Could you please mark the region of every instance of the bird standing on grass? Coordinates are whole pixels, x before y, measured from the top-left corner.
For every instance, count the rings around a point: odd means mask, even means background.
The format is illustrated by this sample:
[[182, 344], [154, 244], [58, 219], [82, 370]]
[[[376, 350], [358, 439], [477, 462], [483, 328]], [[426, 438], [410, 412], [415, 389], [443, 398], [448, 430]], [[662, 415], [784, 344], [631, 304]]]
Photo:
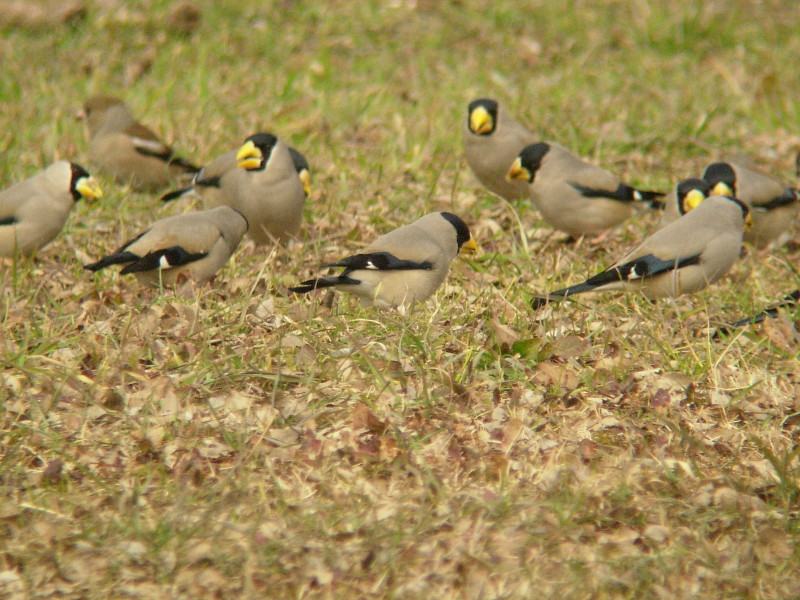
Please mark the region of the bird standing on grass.
[[191, 186], [168, 193], [162, 197], [163, 202], [173, 200], [192, 190], [197, 190], [206, 208], [224, 205], [237, 209], [245, 216], [250, 224], [248, 234], [258, 245], [277, 241], [285, 241], [298, 233], [302, 220], [302, 212], [308, 184], [308, 167], [304, 157], [297, 151], [294, 159], [288, 147], [274, 135], [267, 133], [257, 133], [247, 138], [239, 149], [225, 153], [200, 171]]
[[764, 248], [775, 242], [789, 232], [800, 209], [800, 193], [798, 189], [787, 186], [778, 179], [734, 162], [715, 162], [705, 168], [702, 177], [710, 184], [712, 194], [734, 196], [750, 206], [753, 220], [753, 228], [744, 235], [744, 240], [758, 248]]
[[651, 202], [664, 195], [659, 192], [638, 190], [624, 183], [617, 177], [603, 168], [590, 164], [558, 144], [542, 142], [526, 146], [514, 161], [507, 172], [507, 180], [512, 181], [523, 181], [529, 184], [529, 196], [542, 215], [543, 220], [556, 229], [563, 231], [574, 237], [590, 234], [597, 234], [617, 225], [632, 215], [634, 204], [642, 202]]
[[581, 283], [549, 293], [546, 298], [533, 298], [532, 305], [536, 310], [554, 299], [592, 291], [608, 291], [612, 290], [641, 291], [650, 298], [673, 297], [698, 291], [724, 276], [739, 256], [744, 231], [750, 222], [749, 209], [746, 204], [726, 196], [713, 196], [703, 201], [699, 206], [650, 236], [611, 267]]
[[63, 227], [74, 203], [82, 198], [89, 200], [96, 200], [102, 196], [102, 191], [98, 184], [82, 166], [65, 161], [58, 161], [29, 179], [14, 184], [0, 192], [0, 256], [31, 255], [55, 238]]
[[140, 282], [156, 286], [174, 284], [183, 276], [198, 282], [210, 280], [232, 255], [248, 227], [247, 219], [240, 213], [229, 207], [219, 207], [214, 209], [173, 216], [157, 221], [146, 231], [125, 244], [115, 252], [97, 262], [84, 266], [88, 270], [95, 272], [111, 265], [123, 264], [122, 274], [134, 273]]
[[469, 103], [467, 119], [463, 132], [464, 145], [467, 162], [478, 180], [491, 192], [507, 200], [511, 200], [528, 198], [528, 185], [522, 181], [507, 181], [506, 175], [511, 165], [525, 146], [534, 143], [536, 139], [532, 133], [501, 110], [497, 101], [489, 98], [480, 98]]
[[82, 114], [86, 120], [89, 133], [89, 159], [98, 166], [98, 170], [111, 176], [120, 184], [129, 184], [133, 190], [150, 191], [166, 186], [178, 176], [198, 172], [197, 167], [175, 155], [171, 147], [162, 142], [154, 132], [136, 120], [122, 100], [111, 96], [94, 96], [85, 103]]
[[289, 290], [298, 293], [306, 293], [320, 288], [331, 287], [358, 296], [364, 306], [373, 304], [379, 307], [401, 306], [428, 299], [445, 280], [451, 262], [459, 252], [474, 253], [477, 249], [468, 227], [458, 216], [448, 212], [435, 212], [427, 215], [409, 225], [401, 227], [379, 237], [363, 252], [324, 266], [345, 268], [341, 275], [307, 280]]

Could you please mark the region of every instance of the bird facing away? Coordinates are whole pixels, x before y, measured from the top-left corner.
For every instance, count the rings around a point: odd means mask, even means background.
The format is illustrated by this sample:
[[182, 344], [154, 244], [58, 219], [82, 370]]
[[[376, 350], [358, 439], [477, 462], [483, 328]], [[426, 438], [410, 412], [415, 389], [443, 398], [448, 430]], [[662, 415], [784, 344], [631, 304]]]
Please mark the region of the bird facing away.
[[468, 227], [458, 216], [448, 212], [437, 212], [426, 215], [413, 223], [399, 228], [381, 236], [360, 253], [324, 266], [331, 267], [344, 267], [344, 272], [339, 275], [307, 280], [289, 290], [296, 293], [306, 293], [320, 288], [331, 287], [358, 296], [365, 307], [371, 304], [379, 307], [402, 306], [427, 299], [445, 280], [451, 262], [459, 252], [474, 253], [477, 249]]
[[182, 275], [197, 282], [209, 281], [232, 255], [248, 227], [247, 221], [241, 213], [227, 206], [199, 211], [168, 217], [155, 222], [150, 228], [125, 244], [114, 253], [84, 267], [88, 270], [95, 272], [111, 265], [123, 264], [122, 274], [134, 273], [141, 283], [157, 286], [174, 284]]
[[562, 146], [549, 142], [541, 142], [524, 147], [507, 172], [508, 180], [520, 180], [529, 184], [529, 196], [541, 213], [543, 220], [556, 229], [563, 231], [574, 237], [602, 232], [619, 224], [633, 214], [633, 205], [638, 202], [651, 202], [664, 195], [658, 192], [638, 190], [624, 183], [609, 171], [586, 162]]
[[798, 189], [787, 186], [778, 179], [734, 162], [715, 162], [706, 167], [702, 176], [709, 184], [713, 194], [734, 196], [750, 206], [753, 220], [753, 228], [745, 233], [744, 240], [758, 248], [764, 248], [777, 241], [790, 230], [800, 210], [800, 193]]
[[498, 102], [489, 98], [482, 98], [472, 101], [468, 106], [468, 116], [462, 132], [467, 163], [481, 184], [493, 193], [509, 201], [528, 198], [528, 185], [522, 181], [510, 181], [505, 178], [511, 165], [525, 146], [536, 142], [534, 135], [500, 109]]
[[658, 228], [662, 228], [698, 206], [701, 203], [710, 195], [710, 186], [705, 180], [696, 178], [690, 178], [680, 181], [674, 189], [669, 192], [664, 202], [664, 209]]
[[[238, 150], [225, 153], [199, 172], [192, 186], [171, 192], [162, 197], [165, 202], [174, 199], [193, 189], [198, 191], [206, 208], [224, 205], [237, 209], [246, 217], [250, 225], [248, 234], [258, 245], [276, 241], [285, 242], [299, 231], [306, 192], [299, 172], [286, 145], [271, 133], [258, 133], [248, 137]], [[297, 154], [305, 162], [304, 156]]]
[[727, 196], [711, 196], [694, 209], [650, 236], [608, 269], [579, 284], [552, 292], [545, 298], [533, 298], [532, 307], [536, 310], [556, 297], [566, 297], [585, 292], [618, 290], [641, 291], [650, 298], [673, 297], [701, 290], [726, 274], [739, 255], [744, 230], [750, 221], [749, 210], [746, 204]]
[[182, 174], [198, 172], [197, 167], [175, 155], [171, 147], [162, 142], [154, 132], [136, 120], [121, 99], [109, 96], [94, 96], [85, 103], [82, 114], [86, 120], [89, 134], [89, 158], [97, 166], [99, 171], [112, 177], [121, 184], [130, 184], [131, 188], [138, 191], [151, 191], [168, 185]]
[[82, 198], [92, 201], [102, 197], [102, 189], [81, 165], [59, 160], [29, 179], [19, 182], [0, 192], [0, 256], [31, 255], [55, 238], [63, 227], [74, 203]]

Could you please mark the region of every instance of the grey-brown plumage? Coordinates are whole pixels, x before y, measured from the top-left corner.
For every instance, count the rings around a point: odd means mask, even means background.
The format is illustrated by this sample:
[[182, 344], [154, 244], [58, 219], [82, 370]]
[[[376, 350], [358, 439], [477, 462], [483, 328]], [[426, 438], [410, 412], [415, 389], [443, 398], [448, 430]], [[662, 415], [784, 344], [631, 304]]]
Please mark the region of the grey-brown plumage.
[[193, 190], [199, 193], [205, 207], [225, 205], [233, 207], [243, 213], [250, 224], [248, 234], [257, 244], [284, 241], [296, 235], [301, 225], [303, 207], [306, 193], [300, 172], [308, 166], [301, 154], [294, 160], [287, 146], [272, 134], [259, 133], [248, 137], [239, 149], [224, 154], [198, 173], [192, 186], [171, 192], [161, 198], [166, 202]]
[[248, 227], [247, 221], [241, 213], [227, 206], [194, 212], [168, 217], [155, 222], [148, 230], [128, 242], [113, 253], [96, 262], [85, 266], [87, 270], [96, 271], [115, 264], [124, 264], [121, 274], [134, 273], [140, 282], [156, 286], [174, 284], [181, 276], [199, 282], [210, 280], [235, 251]]
[[658, 192], [638, 190], [622, 182], [619, 178], [603, 168], [590, 164], [560, 145], [550, 142], [541, 142], [524, 147], [507, 172], [508, 179], [529, 183], [529, 196], [541, 213], [542, 217], [549, 225], [574, 237], [601, 232], [617, 225], [633, 214], [634, 204], [641, 202], [650, 203], [664, 194]]
[[236, 154], [237, 170], [242, 172], [237, 178], [234, 199], [230, 205], [244, 214], [250, 224], [249, 236], [259, 245], [277, 241], [285, 241], [296, 235], [300, 228], [305, 197], [305, 190], [299, 178], [287, 146], [272, 134], [258, 133], [247, 138]]
[[758, 248], [764, 248], [779, 240], [790, 231], [800, 209], [800, 190], [786, 185], [778, 179], [736, 162], [715, 162], [706, 167], [702, 176], [709, 184], [713, 194], [732, 195], [750, 206], [753, 220], [753, 228], [744, 235], [744, 240]]
[[495, 100], [488, 98], [475, 99], [469, 104], [467, 118], [463, 131], [464, 148], [467, 162], [480, 183], [493, 193], [507, 200], [511, 200], [528, 198], [528, 185], [523, 181], [510, 181], [505, 178], [511, 165], [524, 147], [535, 142], [537, 138], [523, 126], [508, 116]]
[[641, 291], [650, 298], [673, 297], [698, 291], [724, 276], [739, 256], [744, 230], [749, 222], [749, 208], [744, 203], [726, 196], [711, 196], [694, 209], [650, 236], [611, 267], [580, 284], [552, 292], [545, 298], [535, 298], [532, 302], [533, 308], [539, 308], [553, 299], [593, 291], [607, 291], [614, 290]]
[[150, 191], [167, 186], [182, 174], [195, 173], [198, 168], [175, 155], [171, 147], [162, 142], [153, 131], [137, 121], [121, 99], [110, 96], [94, 96], [85, 103], [83, 113], [89, 130], [89, 158], [99, 171], [112, 177], [121, 184], [128, 184], [135, 190]]
[[19, 182], [0, 192], [0, 256], [31, 255], [56, 237], [63, 227], [70, 211], [75, 202], [80, 199], [94, 200], [102, 196], [102, 191], [96, 181], [79, 165], [65, 161], [58, 161], [29, 179]]
[[331, 287], [358, 296], [364, 305], [373, 304], [380, 307], [400, 306], [427, 299], [444, 282], [451, 262], [460, 251], [474, 252], [477, 248], [466, 224], [458, 216], [445, 212], [438, 212], [426, 215], [410, 225], [401, 227], [381, 236], [360, 253], [325, 266], [342, 267], [346, 270], [340, 275], [307, 280], [290, 290], [297, 293], [306, 293], [320, 288]]
[[659, 225], [659, 229], [676, 220], [703, 202], [710, 194], [710, 186], [705, 180], [696, 178], [690, 178], [680, 181], [674, 189], [669, 192], [664, 202], [664, 208]]

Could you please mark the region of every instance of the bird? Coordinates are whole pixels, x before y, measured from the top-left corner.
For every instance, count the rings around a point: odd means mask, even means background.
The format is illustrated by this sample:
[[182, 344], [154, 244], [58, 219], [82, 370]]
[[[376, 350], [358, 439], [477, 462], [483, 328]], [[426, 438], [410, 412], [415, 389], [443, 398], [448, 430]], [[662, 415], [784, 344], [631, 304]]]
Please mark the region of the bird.
[[362, 252], [323, 266], [330, 267], [341, 267], [345, 269], [340, 275], [309, 279], [290, 289], [293, 293], [306, 293], [320, 288], [332, 287], [341, 291], [356, 295], [364, 306], [374, 305], [381, 308], [406, 306], [412, 303], [423, 301], [432, 295], [445, 279], [451, 262], [460, 252], [473, 254], [478, 249], [466, 224], [460, 217], [448, 212], [434, 212], [424, 216], [413, 223], [394, 230], [379, 237]]
[[694, 178], [688, 178], [679, 182], [674, 189], [669, 192], [664, 202], [664, 208], [659, 225], [659, 229], [676, 220], [697, 206], [710, 195], [710, 186], [704, 179]]
[[513, 162], [524, 147], [537, 141], [535, 136], [522, 125], [501, 111], [497, 101], [490, 98], [479, 98], [469, 103], [466, 123], [463, 129], [463, 140], [467, 163], [481, 184], [491, 192], [509, 201], [528, 198], [528, 186], [524, 181], [508, 181], [505, 176]]
[[584, 235], [602, 232], [620, 223], [633, 214], [633, 204], [640, 202], [654, 202], [664, 194], [659, 192], [639, 190], [624, 183], [616, 176], [604, 169], [586, 162], [564, 147], [552, 142], [539, 142], [525, 147], [513, 162], [507, 172], [506, 179], [523, 181], [529, 184], [529, 197], [541, 213], [543, 220], [551, 226], [576, 238]]
[[728, 196], [711, 196], [697, 207], [651, 235], [609, 268], [579, 284], [549, 293], [547, 297], [534, 298], [531, 304], [534, 309], [540, 308], [553, 299], [593, 291], [620, 290], [641, 291], [650, 298], [673, 297], [701, 290], [726, 274], [739, 255], [744, 230], [751, 223], [749, 206], [736, 199]]
[[[221, 177], [236, 167], [236, 155], [238, 150], [235, 149], [227, 152], [213, 160], [209, 165], [201, 168], [193, 179], [191, 185], [168, 192], [161, 197], [162, 202], [167, 202], [178, 199], [188, 193], [193, 191], [203, 198], [208, 198], [208, 205], [215, 206], [225, 204], [232, 201], [227, 199], [234, 186], [223, 182]], [[293, 147], [288, 147], [298, 178], [303, 186], [306, 198], [311, 195], [310, 174], [309, 162], [301, 152]]]
[[771, 244], [776, 243], [791, 229], [794, 220], [800, 211], [800, 190], [786, 185], [776, 178], [735, 162], [720, 161], [708, 165], [701, 176], [710, 184], [712, 194], [725, 195], [733, 195], [750, 206], [753, 220], [753, 228], [744, 235], [744, 241], [762, 250]]
[[270, 133], [258, 133], [249, 136], [238, 150], [227, 152], [213, 161], [208, 167], [201, 169], [192, 185], [164, 195], [161, 200], [169, 201], [179, 197], [193, 189], [198, 191], [206, 208], [225, 205], [235, 208], [244, 214], [250, 224], [248, 235], [258, 244], [265, 244], [275, 240], [283, 242], [294, 236], [300, 228], [306, 191], [301, 173], [307, 163], [299, 151], [297, 168], [287, 145]]
[[112, 177], [120, 184], [128, 184], [136, 191], [153, 191], [168, 185], [181, 175], [196, 173], [200, 169], [191, 163], [175, 155], [173, 149], [162, 141], [152, 130], [136, 120], [124, 102], [118, 97], [101, 95], [91, 97], [85, 102], [81, 115], [86, 121], [89, 134], [89, 158], [99, 171]]
[[96, 180], [80, 165], [62, 160], [54, 163], [32, 177], [14, 184], [0, 192], [0, 257], [30, 256], [55, 238], [63, 227], [74, 203], [82, 198], [92, 201], [101, 198], [103, 192]]
[[173, 216], [156, 221], [147, 230], [126, 243], [113, 253], [94, 263], [84, 265], [85, 269], [94, 272], [115, 264], [123, 264], [122, 274], [134, 273], [141, 283], [157, 286], [174, 284], [184, 277], [200, 283], [210, 280], [235, 251], [248, 228], [248, 221], [238, 210], [225, 206]]
[[775, 318], [780, 309], [798, 305], [800, 302], [800, 288], [788, 294], [779, 302], [770, 306], [761, 312], [753, 316], [739, 320], [726, 327], [719, 328], [719, 333], [726, 334], [733, 328], [738, 328], [750, 324], [755, 324], [763, 322], [767, 317]]

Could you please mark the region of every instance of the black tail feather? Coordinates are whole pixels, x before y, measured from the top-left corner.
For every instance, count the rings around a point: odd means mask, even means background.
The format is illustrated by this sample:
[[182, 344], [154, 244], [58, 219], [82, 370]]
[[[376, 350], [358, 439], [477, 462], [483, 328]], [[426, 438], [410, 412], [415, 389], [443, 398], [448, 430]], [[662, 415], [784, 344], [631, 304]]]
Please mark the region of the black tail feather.
[[180, 168], [189, 173], [195, 173], [200, 172], [201, 168], [186, 160], [182, 158], [178, 157], [174, 157], [168, 162], [172, 166], [176, 166]]
[[161, 196], [160, 200], [165, 203], [176, 199], [182, 196], [194, 188], [189, 187], [178, 189], [167, 193]]
[[341, 274], [340, 276], [331, 276], [307, 280], [294, 287], [290, 287], [289, 290], [294, 293], [307, 293], [319, 289], [341, 285], [356, 285], [362, 282]]
[[548, 293], [546, 297], [536, 297], [531, 300], [531, 306], [533, 310], [538, 310], [553, 300], [565, 298], [570, 296], [594, 290], [599, 286], [586, 282], [575, 285]]
[[86, 265], [84, 265], [84, 269], [95, 272], [109, 266], [117, 264], [127, 264], [139, 260], [139, 256], [133, 253], [125, 251], [120, 251], [103, 258], [97, 262]]

